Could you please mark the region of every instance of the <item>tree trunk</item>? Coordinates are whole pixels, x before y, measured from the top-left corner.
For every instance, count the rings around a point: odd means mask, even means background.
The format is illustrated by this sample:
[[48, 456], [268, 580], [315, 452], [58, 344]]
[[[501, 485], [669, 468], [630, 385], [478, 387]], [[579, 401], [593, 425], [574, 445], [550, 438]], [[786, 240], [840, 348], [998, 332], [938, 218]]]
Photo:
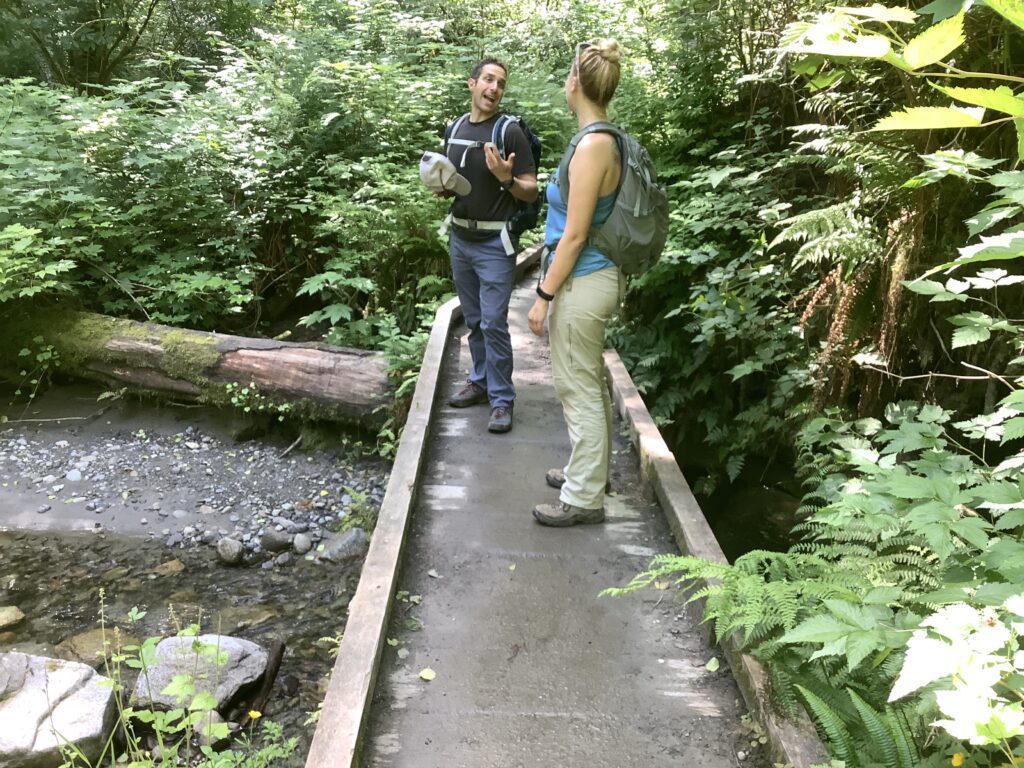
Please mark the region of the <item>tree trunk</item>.
[[116, 386], [212, 404], [249, 408], [250, 412], [286, 413], [302, 418], [333, 420], [363, 426], [379, 425], [387, 418], [381, 407], [392, 402], [386, 362], [380, 353], [313, 343], [293, 343], [173, 328], [156, 324], [121, 320], [97, 314], [68, 312], [4, 322], [5, 339], [0, 339], [0, 367], [24, 369], [31, 356], [18, 358], [19, 346], [36, 337], [42, 337], [37, 346], [53, 346], [62, 372]]

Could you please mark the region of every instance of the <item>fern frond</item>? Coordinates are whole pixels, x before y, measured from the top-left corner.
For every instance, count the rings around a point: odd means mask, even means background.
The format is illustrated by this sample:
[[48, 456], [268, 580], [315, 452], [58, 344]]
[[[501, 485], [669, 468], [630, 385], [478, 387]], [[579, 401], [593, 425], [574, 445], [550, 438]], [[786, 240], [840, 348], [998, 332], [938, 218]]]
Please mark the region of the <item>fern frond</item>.
[[859, 696], [851, 689], [846, 689], [854, 706], [871, 739], [873, 747], [879, 751], [884, 761], [885, 768], [904, 768], [899, 760], [897, 745], [892, 733], [883, 718]]
[[804, 686], [796, 685], [797, 689], [803, 697], [812, 718], [831, 745], [834, 755], [852, 768], [856, 768], [859, 764], [850, 734], [841, 717], [820, 698]]
[[887, 706], [885, 711], [887, 716], [886, 723], [892, 733], [898, 754], [900, 768], [914, 768], [920, 763], [920, 757], [913, 734], [907, 722], [907, 717], [904, 711]]
[[782, 664], [767, 666], [767, 677], [769, 697], [775, 706], [791, 717], [795, 717], [800, 714], [803, 708], [797, 696], [792, 677], [786, 667]]

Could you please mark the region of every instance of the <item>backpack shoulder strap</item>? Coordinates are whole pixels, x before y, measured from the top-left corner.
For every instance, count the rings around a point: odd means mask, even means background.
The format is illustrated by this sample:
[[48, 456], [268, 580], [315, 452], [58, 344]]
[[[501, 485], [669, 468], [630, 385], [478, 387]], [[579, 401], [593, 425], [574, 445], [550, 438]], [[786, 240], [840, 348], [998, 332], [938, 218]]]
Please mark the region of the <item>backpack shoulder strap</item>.
[[445, 150], [452, 141], [453, 137], [457, 135], [458, 131], [470, 115], [466, 113], [448, 125], [446, 128], [444, 136], [444, 140]]
[[506, 154], [506, 135], [510, 124], [515, 123], [519, 124], [519, 118], [515, 116], [507, 114], [501, 114], [495, 124], [492, 133], [492, 141], [496, 146], [500, 156], [503, 160], [507, 159]]
[[621, 188], [622, 180], [625, 174], [627, 160], [625, 155], [624, 138], [624, 133], [621, 128], [609, 122], [599, 121], [586, 126], [573, 136], [559, 164], [558, 177], [559, 194], [563, 202], [567, 205], [569, 190], [569, 165], [579, 143], [585, 136], [599, 132], [613, 134], [616, 138], [623, 167], [618, 187]]
[[451, 124], [446, 132], [444, 150], [446, 155], [450, 145], [455, 145], [464, 147], [460, 162], [458, 167], [465, 167], [467, 154], [470, 149], [482, 147], [483, 143], [479, 141], [474, 141], [457, 138], [458, 132], [464, 124], [470, 118], [470, 114], [466, 113]]

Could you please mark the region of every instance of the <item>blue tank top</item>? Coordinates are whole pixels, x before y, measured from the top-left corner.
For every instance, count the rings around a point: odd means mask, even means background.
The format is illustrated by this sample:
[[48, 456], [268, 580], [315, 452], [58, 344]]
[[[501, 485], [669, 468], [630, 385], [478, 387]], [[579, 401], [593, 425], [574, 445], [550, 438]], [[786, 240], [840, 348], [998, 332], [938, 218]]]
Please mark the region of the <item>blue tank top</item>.
[[[564, 234], [567, 217], [567, 205], [561, 199], [558, 187], [558, 171], [556, 170], [546, 189], [546, 196], [548, 203], [545, 230], [545, 242], [552, 251], [553, 258], [555, 246]], [[591, 244], [585, 244], [572, 271], [572, 276], [579, 277], [616, 265]], [[598, 198], [592, 220], [592, 227], [597, 227], [604, 223], [612, 212], [615, 200], [615, 192]]]

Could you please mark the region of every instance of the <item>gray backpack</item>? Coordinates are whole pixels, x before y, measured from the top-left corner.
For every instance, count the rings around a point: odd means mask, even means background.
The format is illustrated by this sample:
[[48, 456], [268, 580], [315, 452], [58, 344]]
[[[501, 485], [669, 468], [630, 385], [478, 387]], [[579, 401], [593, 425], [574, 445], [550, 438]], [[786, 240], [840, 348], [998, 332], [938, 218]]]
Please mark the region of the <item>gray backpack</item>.
[[634, 138], [617, 126], [606, 122], [596, 122], [585, 127], [573, 137], [560, 163], [558, 181], [559, 193], [563, 202], [567, 204], [569, 197], [569, 164], [580, 140], [589, 133], [602, 132], [611, 133], [616, 137], [623, 167], [613, 209], [605, 223], [591, 230], [587, 241], [616, 264], [625, 275], [637, 275], [646, 272], [658, 259], [666, 242], [668, 226], [668, 206], [666, 193], [657, 183], [654, 165], [645, 148]]

